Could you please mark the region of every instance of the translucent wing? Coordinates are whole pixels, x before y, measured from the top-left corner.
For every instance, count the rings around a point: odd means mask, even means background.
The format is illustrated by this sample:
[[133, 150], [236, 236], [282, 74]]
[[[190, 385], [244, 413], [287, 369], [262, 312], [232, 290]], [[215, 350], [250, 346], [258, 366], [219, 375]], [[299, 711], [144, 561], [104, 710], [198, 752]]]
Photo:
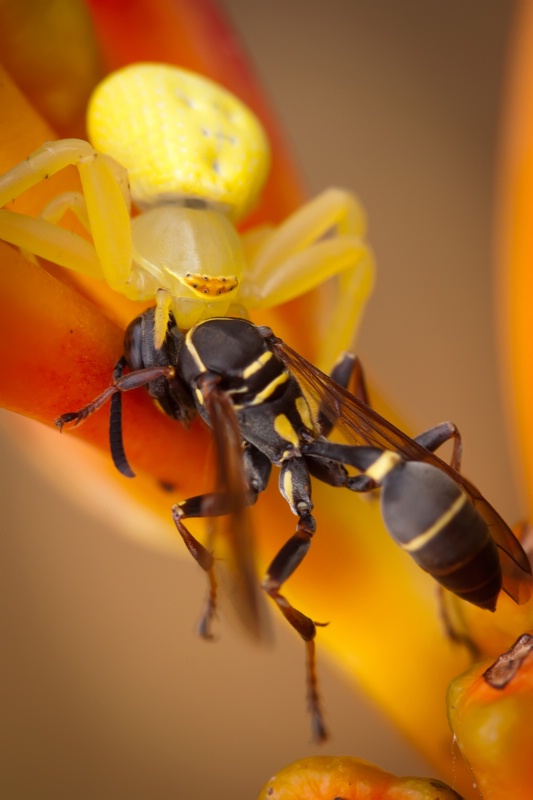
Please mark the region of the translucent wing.
[[498, 513], [473, 484], [439, 457], [420, 445], [368, 406], [332, 380], [282, 341], [273, 335], [268, 337], [269, 344], [285, 365], [295, 376], [315, 407], [319, 408], [347, 440], [358, 445], [369, 445], [382, 449], [396, 450], [407, 460], [415, 460], [429, 463], [444, 471], [463, 488], [486, 523], [493, 539], [500, 551], [500, 559], [503, 575], [503, 590], [519, 604], [526, 603], [530, 596], [533, 582], [530, 563], [519, 541]]
[[267, 632], [265, 603], [258, 585], [254, 547], [253, 529], [249, 504], [253, 498], [248, 490], [242, 459], [242, 439], [232, 403], [225, 393], [212, 381], [208, 385], [200, 387], [212, 426], [216, 460], [217, 482], [217, 496], [224, 496], [224, 515], [209, 518], [213, 521], [212, 534], [215, 540], [217, 573], [222, 578], [222, 585], [229, 597], [239, 620], [254, 639], [265, 638]]

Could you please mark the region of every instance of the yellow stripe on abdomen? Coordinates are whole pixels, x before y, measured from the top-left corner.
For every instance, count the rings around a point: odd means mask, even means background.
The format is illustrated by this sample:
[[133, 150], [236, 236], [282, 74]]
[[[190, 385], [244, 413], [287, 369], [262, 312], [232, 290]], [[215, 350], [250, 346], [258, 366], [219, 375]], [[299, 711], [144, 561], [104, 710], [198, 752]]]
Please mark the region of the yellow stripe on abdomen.
[[467, 494], [461, 493], [445, 512], [425, 531], [419, 534], [407, 543], [398, 543], [407, 551], [413, 553], [425, 547], [460, 511], [467, 501]]

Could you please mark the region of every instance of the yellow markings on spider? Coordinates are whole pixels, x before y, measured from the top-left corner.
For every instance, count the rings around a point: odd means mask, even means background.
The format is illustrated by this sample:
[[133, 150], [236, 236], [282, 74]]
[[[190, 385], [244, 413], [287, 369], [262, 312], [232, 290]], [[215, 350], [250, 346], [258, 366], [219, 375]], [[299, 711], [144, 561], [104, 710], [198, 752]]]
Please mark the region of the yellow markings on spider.
[[183, 280], [184, 284], [194, 290], [200, 295], [215, 297], [229, 292], [236, 288], [238, 284], [238, 279], [234, 276], [218, 276], [194, 273], [187, 273]]
[[[365, 240], [366, 226], [364, 211], [351, 192], [330, 188], [300, 208], [279, 226], [254, 229], [240, 235], [234, 224], [253, 207], [267, 175], [270, 161], [267, 138], [258, 120], [242, 102], [212, 81], [176, 67], [152, 63], [130, 65], [107, 76], [94, 92], [88, 111], [88, 129], [91, 143], [76, 138], [49, 142], [0, 178], [0, 238], [27, 252], [88, 276], [105, 280], [112, 289], [134, 300], [156, 302], [154, 341], [159, 348], [164, 340], [171, 313], [179, 330], [186, 331], [209, 317], [247, 316], [249, 312], [283, 304], [327, 281], [334, 280], [334, 301], [325, 313], [328, 328], [315, 363], [328, 371], [339, 352], [352, 348], [361, 313], [371, 292], [374, 276], [373, 255]], [[54, 197], [37, 219], [2, 208], [32, 186], [71, 164], [79, 170], [82, 193], [70, 192]], [[92, 242], [61, 227], [61, 215], [72, 209], [91, 236]], [[142, 212], [131, 218], [130, 205]]]

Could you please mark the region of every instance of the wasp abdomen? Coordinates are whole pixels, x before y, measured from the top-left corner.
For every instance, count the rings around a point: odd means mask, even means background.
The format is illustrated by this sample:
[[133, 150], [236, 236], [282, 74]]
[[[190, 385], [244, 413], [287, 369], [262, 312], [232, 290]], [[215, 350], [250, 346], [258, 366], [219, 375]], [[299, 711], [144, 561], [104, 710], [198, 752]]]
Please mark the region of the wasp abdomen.
[[402, 462], [389, 473], [383, 483], [382, 501], [384, 522], [393, 538], [412, 555], [416, 562], [442, 585], [462, 598], [483, 608], [494, 610], [502, 584], [502, 573], [497, 548], [491, 537], [487, 526], [458, 484], [442, 471], [431, 465], [420, 462]]

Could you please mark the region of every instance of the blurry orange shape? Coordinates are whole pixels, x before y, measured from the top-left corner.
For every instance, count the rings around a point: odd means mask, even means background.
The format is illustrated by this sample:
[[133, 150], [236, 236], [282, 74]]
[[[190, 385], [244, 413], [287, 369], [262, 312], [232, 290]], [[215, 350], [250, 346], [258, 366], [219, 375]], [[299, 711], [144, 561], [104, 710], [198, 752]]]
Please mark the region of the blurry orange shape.
[[515, 21], [507, 85], [507, 95], [504, 109], [497, 212], [498, 252], [497, 294], [500, 299], [500, 314], [501, 352], [504, 374], [505, 397], [512, 417], [513, 435], [520, 457], [520, 468], [516, 476], [526, 494], [530, 518], [533, 518], [533, 427], [531, 423], [533, 404], [533, 224], [533, 4], [527, 1], [519, 3]]
[[0, 2], [0, 57], [5, 68], [15, 77], [20, 88], [31, 100], [35, 107], [50, 123], [60, 135], [83, 136], [86, 104], [92, 88], [103, 75], [103, 65], [94, 31], [86, 4], [83, 0], [18, 0], [18, 2]]
[[477, 787], [485, 800], [530, 800], [533, 794], [533, 635], [524, 633], [511, 648], [494, 662], [487, 661], [476, 665], [453, 681], [448, 691], [448, 715], [459, 749], [472, 771]]
[[353, 757], [316, 756], [300, 760], [283, 769], [271, 778], [263, 788], [259, 796], [259, 800], [463, 800], [459, 794], [439, 780], [409, 777], [398, 777], [382, 770], [367, 762]]

